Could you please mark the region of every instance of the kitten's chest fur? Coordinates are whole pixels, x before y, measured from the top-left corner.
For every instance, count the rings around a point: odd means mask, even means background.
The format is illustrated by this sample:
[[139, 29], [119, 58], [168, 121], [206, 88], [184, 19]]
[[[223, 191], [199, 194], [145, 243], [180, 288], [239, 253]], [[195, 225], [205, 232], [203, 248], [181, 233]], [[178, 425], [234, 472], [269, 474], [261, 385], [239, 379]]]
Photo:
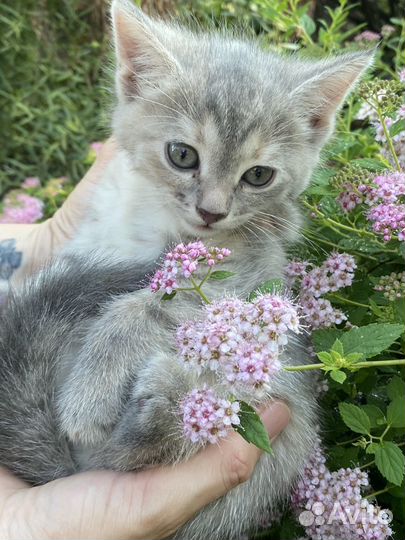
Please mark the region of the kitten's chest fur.
[[[164, 188], [151, 186], [147, 180], [132, 170], [129, 160], [123, 151], [119, 151], [108, 166], [91, 202], [88, 217], [81, 227], [77, 236], [68, 247], [68, 251], [81, 254], [87, 254], [96, 250], [104, 256], [130, 260], [149, 269], [158, 263], [159, 259], [165, 250], [177, 243], [193, 241], [197, 238], [182, 234], [180, 220], [176, 215], [176, 209], [167, 204]], [[238, 294], [247, 294], [265, 279], [282, 276], [285, 263], [284, 243], [274, 234], [250, 234], [246, 231], [213, 231], [212, 238], [203, 238], [206, 244], [230, 248], [233, 256], [220, 267], [235, 272], [235, 277], [222, 283], [221, 287]]]

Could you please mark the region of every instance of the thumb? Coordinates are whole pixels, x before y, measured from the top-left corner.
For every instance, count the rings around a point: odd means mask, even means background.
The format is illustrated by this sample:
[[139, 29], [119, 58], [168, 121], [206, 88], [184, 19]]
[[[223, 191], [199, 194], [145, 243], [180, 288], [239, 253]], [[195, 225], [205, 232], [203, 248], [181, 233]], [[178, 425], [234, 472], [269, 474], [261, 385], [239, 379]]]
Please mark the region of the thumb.
[[[231, 489], [249, 479], [262, 452], [254, 445], [250, 444], [235, 432], [225, 439], [219, 445], [211, 445], [195, 455], [189, 460], [174, 467], [166, 467], [149, 471], [148, 490], [150, 497], [149, 501], [144, 501], [144, 507], [149, 508], [157, 524], [160, 515], [167, 516], [162, 528], [165, 532], [156, 537], [162, 538], [174, 531], [191, 518], [204, 506], [222, 496]], [[289, 423], [290, 417], [290, 411], [287, 405], [282, 402], [274, 402], [260, 413], [263, 422], [268, 431], [271, 441], [275, 439]]]

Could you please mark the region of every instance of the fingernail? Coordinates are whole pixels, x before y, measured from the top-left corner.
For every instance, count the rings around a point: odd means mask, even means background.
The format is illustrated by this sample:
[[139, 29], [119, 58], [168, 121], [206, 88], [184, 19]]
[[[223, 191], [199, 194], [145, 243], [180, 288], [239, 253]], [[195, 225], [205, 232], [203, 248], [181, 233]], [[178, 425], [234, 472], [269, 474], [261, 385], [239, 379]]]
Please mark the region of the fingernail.
[[283, 430], [289, 422], [291, 416], [291, 412], [289, 408], [285, 403], [280, 401], [274, 402], [263, 411], [260, 414], [262, 420], [268, 432], [271, 440], [272, 439], [276, 438]]

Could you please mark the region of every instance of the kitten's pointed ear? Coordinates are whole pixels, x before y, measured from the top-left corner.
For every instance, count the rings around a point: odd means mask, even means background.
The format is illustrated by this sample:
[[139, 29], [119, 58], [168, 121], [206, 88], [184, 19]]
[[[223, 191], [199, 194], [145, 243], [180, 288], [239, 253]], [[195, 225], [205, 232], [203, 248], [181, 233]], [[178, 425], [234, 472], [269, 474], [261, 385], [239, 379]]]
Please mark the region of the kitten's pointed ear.
[[138, 96], [143, 83], [155, 84], [169, 70], [174, 67], [175, 61], [161, 43], [158, 38], [158, 25], [138, 8], [126, 0], [114, 0], [111, 7], [111, 14], [117, 62], [116, 85], [119, 98], [129, 100]]
[[343, 55], [332, 60], [320, 61], [304, 69], [304, 79], [298, 87], [293, 90], [292, 96], [299, 99], [301, 111], [309, 118], [315, 141], [323, 143], [332, 132], [336, 113], [361, 76], [373, 62], [374, 52], [367, 51]]

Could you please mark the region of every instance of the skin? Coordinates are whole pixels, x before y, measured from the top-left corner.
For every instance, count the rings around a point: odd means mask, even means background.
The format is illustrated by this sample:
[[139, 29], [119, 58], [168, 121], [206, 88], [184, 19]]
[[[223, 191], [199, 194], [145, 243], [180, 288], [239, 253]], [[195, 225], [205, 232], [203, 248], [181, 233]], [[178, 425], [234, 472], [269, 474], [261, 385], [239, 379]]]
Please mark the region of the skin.
[[[39, 487], [31, 487], [4, 469], [0, 469], [0, 538], [7, 540], [52, 539], [126, 539], [141, 540], [162, 539], [173, 533], [207, 504], [249, 479], [261, 454], [257, 448], [243, 440], [238, 434], [234, 433], [219, 444], [205, 448], [188, 461], [172, 467], [160, 467], [136, 473], [122, 473], [110, 471], [98, 471], [82, 473], [67, 478], [59, 479]], [[16, 249], [23, 254], [21, 266], [14, 272], [11, 281], [15, 285], [25, 276], [37, 270], [51, 257], [57, 254], [75, 234], [78, 226], [86, 216], [87, 202], [102, 178], [105, 168], [116, 152], [116, 143], [111, 139], [106, 142], [96, 161], [60, 210], [50, 219], [43, 223], [35, 225], [0, 225], [0, 240], [12, 238], [16, 240]], [[271, 439], [275, 439], [288, 424], [291, 415], [287, 405], [281, 402], [274, 402], [260, 413]]]

